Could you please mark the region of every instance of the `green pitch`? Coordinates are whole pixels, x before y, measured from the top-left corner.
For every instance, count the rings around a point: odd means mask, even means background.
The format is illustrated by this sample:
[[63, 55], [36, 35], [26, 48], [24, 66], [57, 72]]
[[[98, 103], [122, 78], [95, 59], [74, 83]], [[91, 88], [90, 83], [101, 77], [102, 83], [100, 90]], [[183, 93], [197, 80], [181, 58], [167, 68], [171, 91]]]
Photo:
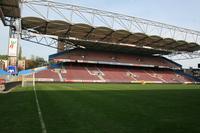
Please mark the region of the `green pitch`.
[[[157, 85], [111, 84], [39, 84], [35, 86], [43, 118], [46, 127], [47, 133], [200, 133], [200, 85]], [[33, 88], [18, 88], [7, 94], [0, 94], [0, 133], [42, 133], [41, 125], [36, 104]]]

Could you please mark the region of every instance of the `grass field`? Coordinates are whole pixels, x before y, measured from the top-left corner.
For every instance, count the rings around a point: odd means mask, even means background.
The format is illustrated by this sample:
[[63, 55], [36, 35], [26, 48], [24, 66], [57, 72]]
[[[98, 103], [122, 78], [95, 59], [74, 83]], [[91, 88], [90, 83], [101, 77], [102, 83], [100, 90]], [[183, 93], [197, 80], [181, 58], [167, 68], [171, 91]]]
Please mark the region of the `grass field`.
[[[36, 90], [43, 118], [46, 127], [47, 133], [135, 133], [200, 133], [200, 85], [148, 85], [120, 84], [37, 84]], [[6, 94], [0, 94], [0, 133], [42, 133], [42, 131], [33, 88], [22, 88], [18, 87], [10, 93]]]

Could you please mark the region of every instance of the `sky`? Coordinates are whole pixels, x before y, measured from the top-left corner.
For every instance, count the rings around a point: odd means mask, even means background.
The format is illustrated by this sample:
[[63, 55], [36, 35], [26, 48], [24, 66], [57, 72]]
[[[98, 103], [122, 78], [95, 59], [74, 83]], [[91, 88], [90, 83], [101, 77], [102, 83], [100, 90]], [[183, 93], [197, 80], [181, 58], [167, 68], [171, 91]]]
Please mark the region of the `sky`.
[[[199, 18], [200, 7], [199, 9], [200, 1], [198, 0], [55, 0], [53, 1], [67, 3], [93, 8], [114, 12], [119, 13], [151, 20], [169, 24], [177, 26], [191, 29], [200, 31], [200, 16]], [[44, 57], [46, 59], [48, 59], [48, 55], [55, 53], [56, 53], [56, 50], [54, 49], [24, 41], [20, 41], [21, 47], [22, 45], [23, 54], [24, 56], [29, 57], [32, 55]], [[0, 21], [0, 54], [7, 54], [8, 35], [9, 31], [8, 27], [4, 27]], [[198, 63], [200, 63], [200, 58], [196, 59], [179, 61], [177, 62], [182, 64], [184, 68], [192, 67], [196, 68]], [[22, 10], [25, 17], [28, 13], [26, 11]]]

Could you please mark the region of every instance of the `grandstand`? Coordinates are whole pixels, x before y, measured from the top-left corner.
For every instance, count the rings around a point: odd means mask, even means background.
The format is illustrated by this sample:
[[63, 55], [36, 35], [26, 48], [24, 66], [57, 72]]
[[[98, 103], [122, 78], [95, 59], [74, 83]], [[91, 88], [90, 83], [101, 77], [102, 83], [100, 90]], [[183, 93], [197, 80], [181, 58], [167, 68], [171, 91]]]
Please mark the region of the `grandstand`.
[[[150, 54], [132, 54], [115, 52], [91, 50], [86, 49], [82, 49], [73, 49], [68, 51], [60, 52], [56, 54], [48, 56], [51, 63], [59, 64], [58, 69], [61, 71], [57, 71], [57, 75], [60, 75], [61, 78], [60, 81], [69, 82], [104, 82], [125, 83], [190, 83], [194, 82], [193, 79], [184, 76], [175, 72], [181, 70], [181, 65], [178, 64], [172, 61], [160, 56], [154, 56]], [[53, 78], [53, 74], [51, 75], [53, 81], [58, 81], [57, 78]], [[43, 81], [46, 78], [41, 78], [40, 76], [36, 77]], [[50, 69], [49, 72], [53, 72]]]

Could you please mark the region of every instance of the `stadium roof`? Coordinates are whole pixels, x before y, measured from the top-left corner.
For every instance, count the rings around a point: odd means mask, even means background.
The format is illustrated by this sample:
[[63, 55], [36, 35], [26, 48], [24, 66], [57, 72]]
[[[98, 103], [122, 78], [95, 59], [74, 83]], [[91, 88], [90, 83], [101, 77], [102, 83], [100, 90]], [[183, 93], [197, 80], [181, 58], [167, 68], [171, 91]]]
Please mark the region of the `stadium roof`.
[[72, 24], [64, 21], [58, 20], [50, 20], [48, 21], [41, 18], [33, 17], [26, 17], [22, 18], [22, 29], [30, 29], [40, 34], [54, 35], [62, 38], [66, 38], [73, 41], [75, 43], [79, 42], [78, 43], [79, 45], [83, 45], [94, 49], [99, 49], [106, 48], [111, 46], [107, 44], [111, 44], [114, 46], [113, 48], [117, 46], [119, 48], [115, 48], [121, 50], [120, 46], [121, 47], [126, 47], [128, 48], [123, 50], [136, 49], [140, 49], [147, 48], [147, 50], [151, 49], [151, 51], [156, 53], [156, 52], [165, 54], [170, 53], [173, 51], [179, 52], [177, 51], [193, 52], [199, 50], [200, 50], [200, 46], [196, 43], [189, 43], [185, 41], [181, 40], [176, 40], [169, 38], [164, 38], [157, 36], [149, 36], [143, 33], [132, 33], [128, 31], [124, 30], [117, 30], [111, 29], [107, 27], [95, 27], [82, 23]]
[[166, 55], [171, 53], [168, 51], [167, 51], [156, 49], [142, 47], [138, 47], [134, 45], [124, 44], [105, 43], [103, 42], [89, 41], [73, 39], [70, 39], [70, 43], [71, 42], [76, 45], [79, 46], [79, 45], [84, 46], [81, 48], [85, 48], [89, 50], [106, 51], [116, 52], [134, 54], [132, 53], [137, 54], [149, 54], [147, 55], [157, 54]]
[[21, 16], [20, 6], [19, 5], [21, 4], [18, 4], [22, 1], [20, 0], [0, 0], [0, 11], [1, 9], [5, 17], [9, 17], [20, 18]]

